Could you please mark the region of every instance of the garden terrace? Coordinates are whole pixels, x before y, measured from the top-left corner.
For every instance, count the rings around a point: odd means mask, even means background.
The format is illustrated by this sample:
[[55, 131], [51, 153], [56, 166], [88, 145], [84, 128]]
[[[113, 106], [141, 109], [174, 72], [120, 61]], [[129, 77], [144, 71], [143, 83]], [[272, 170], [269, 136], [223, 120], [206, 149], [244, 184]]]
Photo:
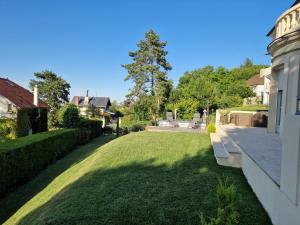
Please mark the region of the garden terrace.
[[212, 151], [208, 134], [143, 132], [129, 134], [103, 145], [105, 137], [101, 137], [73, 152], [42, 173], [38, 177], [8, 196], [0, 202], [0, 208], [7, 207], [9, 202], [9, 215], [2, 211], [0, 216], [4, 224], [112, 224], [149, 224], [200, 224], [199, 212], [203, 212], [208, 217], [216, 216], [217, 206], [216, 188], [217, 182], [217, 177], [228, 177], [229, 181], [235, 185], [237, 192], [236, 208], [240, 215], [239, 224], [248, 225], [267, 225], [271, 223], [267, 215], [247, 183], [240, 169], [219, 167], [216, 163]]

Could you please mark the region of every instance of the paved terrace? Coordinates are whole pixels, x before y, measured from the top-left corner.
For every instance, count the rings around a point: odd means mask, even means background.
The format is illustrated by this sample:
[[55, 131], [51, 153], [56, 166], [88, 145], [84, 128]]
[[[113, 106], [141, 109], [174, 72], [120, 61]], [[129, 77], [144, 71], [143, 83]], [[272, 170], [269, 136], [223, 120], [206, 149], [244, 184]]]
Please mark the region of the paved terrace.
[[160, 132], [184, 132], [195, 133], [199, 133], [204, 132], [204, 129], [198, 128], [199, 129], [188, 128], [172, 127], [155, 126], [149, 126], [145, 128], [147, 129], [145, 130], [155, 132], [155, 131]]
[[281, 164], [281, 159], [282, 145], [279, 136], [276, 134], [268, 134], [266, 128], [250, 128], [238, 127], [230, 125], [222, 125], [221, 127], [245, 152], [245, 153], [257, 163], [259, 167], [265, 171], [267, 175], [271, 177], [278, 185], [280, 184]]

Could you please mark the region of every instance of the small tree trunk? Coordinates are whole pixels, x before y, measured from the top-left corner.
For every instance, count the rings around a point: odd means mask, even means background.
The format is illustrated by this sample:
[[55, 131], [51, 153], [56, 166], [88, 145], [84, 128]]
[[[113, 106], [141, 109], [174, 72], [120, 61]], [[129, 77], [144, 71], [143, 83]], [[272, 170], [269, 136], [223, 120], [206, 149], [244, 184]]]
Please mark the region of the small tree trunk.
[[117, 123], [116, 132], [117, 137], [119, 137], [119, 116], [117, 119]]
[[209, 123], [210, 115], [210, 110], [209, 112], [210, 108], [209, 110], [209, 105], [207, 105], [207, 116], [206, 125], [210, 124]]

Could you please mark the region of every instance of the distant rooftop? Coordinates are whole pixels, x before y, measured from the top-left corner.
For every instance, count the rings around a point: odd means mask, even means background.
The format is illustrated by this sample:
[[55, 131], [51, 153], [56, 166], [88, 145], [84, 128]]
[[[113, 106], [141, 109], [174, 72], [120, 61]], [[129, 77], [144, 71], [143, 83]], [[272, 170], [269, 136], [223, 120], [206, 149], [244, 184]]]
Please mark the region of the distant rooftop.
[[258, 75], [256, 75], [252, 77], [248, 80], [246, 81], [247, 85], [252, 86], [260, 85], [264, 85], [264, 77], [261, 77], [259, 73]]
[[[16, 105], [17, 107], [22, 108], [33, 108], [37, 107], [33, 104], [34, 102], [34, 97], [33, 93], [17, 84], [10, 80], [6, 78], [1, 78], [0, 76], [0, 95], [4, 96], [6, 98]], [[48, 106], [43, 101], [39, 100], [39, 107], [41, 108], [45, 108]]]
[[[110, 98], [108, 97], [89, 97], [89, 105], [92, 105], [96, 107], [100, 107], [105, 108], [111, 105]], [[79, 106], [84, 106], [84, 101], [85, 97], [83, 96], [74, 96], [71, 102], [76, 105]]]

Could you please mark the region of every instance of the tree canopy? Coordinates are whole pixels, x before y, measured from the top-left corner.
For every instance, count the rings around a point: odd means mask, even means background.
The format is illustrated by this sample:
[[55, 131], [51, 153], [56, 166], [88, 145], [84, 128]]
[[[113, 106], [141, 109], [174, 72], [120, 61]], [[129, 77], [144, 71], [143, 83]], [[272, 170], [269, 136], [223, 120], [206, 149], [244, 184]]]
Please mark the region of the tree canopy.
[[152, 119], [156, 119], [161, 111], [162, 112], [172, 89], [172, 83], [168, 78], [167, 72], [172, 69], [166, 57], [168, 53], [165, 49], [167, 42], [161, 41], [159, 35], [152, 30], [150, 30], [145, 35], [145, 39], [140, 41], [137, 45], [138, 49], [135, 51], [130, 51], [129, 55], [133, 62], [122, 66], [126, 69], [128, 73], [124, 81], [132, 80], [133, 86], [130, 90], [130, 92], [127, 96], [130, 102], [135, 104], [135, 110], [138, 117], [152, 116]]
[[30, 80], [30, 87], [33, 88], [37, 84], [40, 99], [47, 103], [49, 110], [48, 122], [50, 127], [54, 127], [58, 126], [57, 113], [60, 108], [64, 104], [69, 102], [70, 84], [64, 80], [64, 79], [53, 72], [48, 70], [44, 70], [46, 71], [38, 72], [34, 73], [35, 79]]

